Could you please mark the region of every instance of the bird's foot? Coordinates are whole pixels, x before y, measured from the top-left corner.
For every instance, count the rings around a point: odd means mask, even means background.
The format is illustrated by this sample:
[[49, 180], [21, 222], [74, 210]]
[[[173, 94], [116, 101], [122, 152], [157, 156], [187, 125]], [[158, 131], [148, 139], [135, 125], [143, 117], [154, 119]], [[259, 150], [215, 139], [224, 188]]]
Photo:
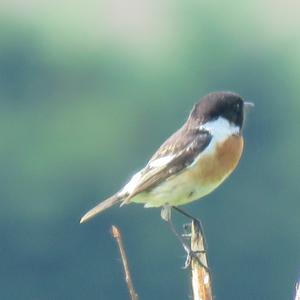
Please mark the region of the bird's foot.
[[199, 254], [207, 253], [203, 250], [204, 251], [192, 251], [190, 248], [188, 252], [187, 250], [187, 255], [185, 263], [183, 269], [185, 269], [189, 268], [192, 262], [192, 260], [196, 260], [198, 264], [204, 268], [208, 273], [209, 271], [209, 270], [207, 266], [202, 262], [198, 255]]

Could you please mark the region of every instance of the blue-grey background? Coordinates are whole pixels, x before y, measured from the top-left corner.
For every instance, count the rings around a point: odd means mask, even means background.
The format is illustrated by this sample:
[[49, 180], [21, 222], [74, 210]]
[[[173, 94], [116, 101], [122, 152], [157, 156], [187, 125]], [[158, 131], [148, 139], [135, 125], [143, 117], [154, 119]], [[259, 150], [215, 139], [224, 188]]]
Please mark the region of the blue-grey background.
[[[191, 294], [188, 272], [181, 269], [185, 259], [183, 249], [159, 217], [159, 210], [147, 209], [135, 204], [120, 209], [115, 207], [84, 226], [79, 224], [80, 216], [99, 201], [119, 189], [135, 171], [141, 168], [161, 143], [184, 122], [193, 104], [203, 95], [213, 90], [231, 90], [256, 103], [255, 111], [249, 115], [245, 130], [245, 151], [238, 169], [218, 190], [201, 201], [189, 205], [184, 208], [202, 220], [205, 230], [216, 298], [235, 300], [271, 299], [278, 300], [292, 298], [296, 281], [300, 273], [300, 187], [299, 183], [300, 75], [300, 35], [299, 2], [258, 0], [246, 1], [167, 1], [155, 0], [43, 1], [29, 0], [25, 2], [4, 0], [0, 4], [0, 235], [0, 298], [5, 300], [20, 299], [128, 299], [117, 248], [110, 234], [110, 226], [115, 223], [121, 227], [136, 287], [141, 299], [188, 299]], [[175, 220], [178, 226], [186, 220], [176, 215]]]

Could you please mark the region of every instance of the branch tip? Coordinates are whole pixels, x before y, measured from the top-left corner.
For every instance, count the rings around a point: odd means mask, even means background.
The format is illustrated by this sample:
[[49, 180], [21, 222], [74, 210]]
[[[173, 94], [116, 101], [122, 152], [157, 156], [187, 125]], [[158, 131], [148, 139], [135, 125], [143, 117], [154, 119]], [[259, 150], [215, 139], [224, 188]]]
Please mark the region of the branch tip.
[[118, 228], [114, 225], [113, 224], [111, 229], [112, 235], [115, 239], [120, 238], [120, 232]]
[[116, 240], [119, 250], [123, 266], [125, 278], [125, 282], [126, 282], [131, 300], [138, 300], [138, 295], [135, 290], [133, 284], [129, 268], [129, 265], [125, 250], [122, 239], [121, 231], [119, 230], [117, 226], [113, 225], [112, 224], [111, 231], [112, 235], [115, 240]]

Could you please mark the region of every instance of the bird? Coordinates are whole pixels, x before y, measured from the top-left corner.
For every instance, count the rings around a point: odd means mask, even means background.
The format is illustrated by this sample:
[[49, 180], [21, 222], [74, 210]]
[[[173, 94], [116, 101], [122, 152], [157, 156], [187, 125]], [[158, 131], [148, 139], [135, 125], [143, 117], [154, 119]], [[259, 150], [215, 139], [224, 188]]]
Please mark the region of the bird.
[[142, 204], [146, 207], [161, 207], [161, 217], [167, 221], [170, 216], [170, 207], [177, 207], [200, 199], [214, 191], [236, 168], [242, 155], [244, 146], [243, 131], [246, 111], [254, 104], [246, 101], [237, 93], [225, 91], [209, 93], [194, 105], [185, 123], [161, 145], [148, 162], [145, 167], [132, 176], [128, 183], [117, 192], [91, 209], [81, 218], [80, 223], [84, 223], [93, 217], [116, 204], [125, 205], [133, 202]]

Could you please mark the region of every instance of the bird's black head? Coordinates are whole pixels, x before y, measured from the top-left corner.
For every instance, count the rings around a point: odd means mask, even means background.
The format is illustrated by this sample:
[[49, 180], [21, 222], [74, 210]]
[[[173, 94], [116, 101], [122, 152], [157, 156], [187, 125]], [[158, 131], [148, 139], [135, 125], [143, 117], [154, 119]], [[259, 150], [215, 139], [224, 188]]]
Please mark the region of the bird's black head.
[[242, 128], [244, 119], [244, 102], [242, 98], [237, 94], [230, 92], [214, 92], [205, 96], [194, 106], [192, 111], [190, 117], [194, 121], [204, 123], [215, 120], [221, 117], [228, 120], [232, 124]]

